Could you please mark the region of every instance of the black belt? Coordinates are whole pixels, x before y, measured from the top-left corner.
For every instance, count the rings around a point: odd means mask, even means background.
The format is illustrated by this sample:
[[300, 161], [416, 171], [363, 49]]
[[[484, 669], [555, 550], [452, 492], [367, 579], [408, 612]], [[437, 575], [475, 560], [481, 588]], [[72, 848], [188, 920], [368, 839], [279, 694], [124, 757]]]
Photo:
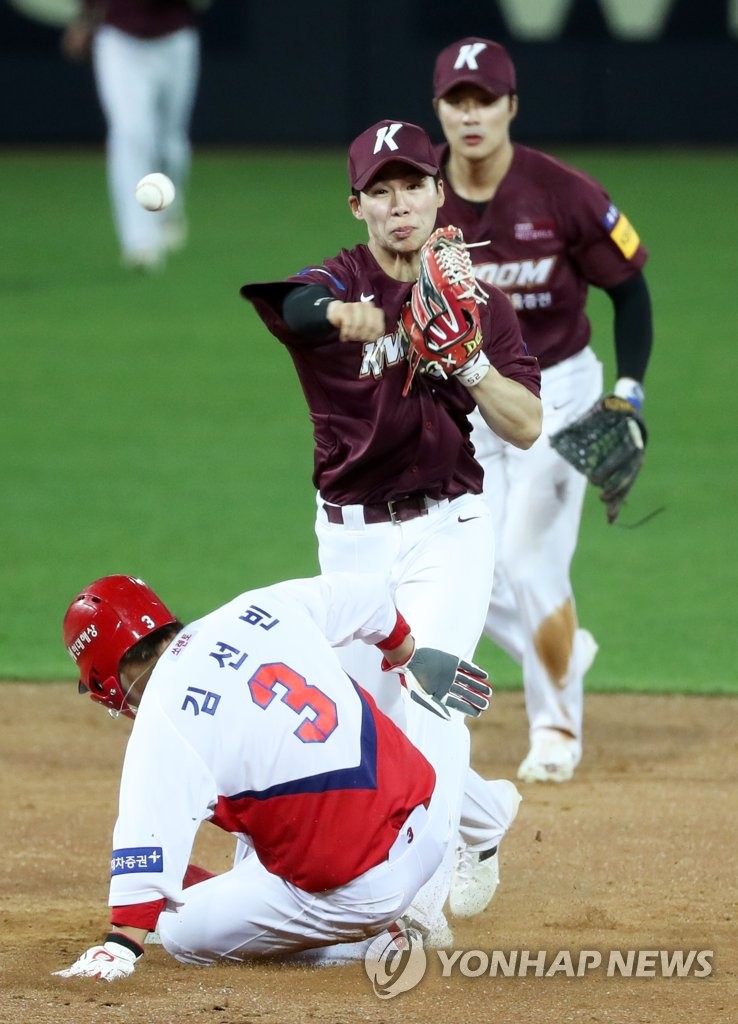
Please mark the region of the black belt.
[[[370, 525], [389, 522], [398, 523], [405, 522], [428, 514], [428, 510], [425, 495], [412, 495], [384, 503], [365, 505], [361, 506], [365, 524]], [[343, 507], [324, 503], [323, 508], [330, 523], [338, 525], [344, 524]]]

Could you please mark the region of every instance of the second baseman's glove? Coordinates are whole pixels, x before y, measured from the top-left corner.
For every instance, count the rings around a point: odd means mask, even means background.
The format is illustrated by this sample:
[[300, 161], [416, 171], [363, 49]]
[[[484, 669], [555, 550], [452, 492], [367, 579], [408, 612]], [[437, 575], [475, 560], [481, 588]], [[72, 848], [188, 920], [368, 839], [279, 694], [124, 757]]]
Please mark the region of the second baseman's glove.
[[450, 709], [472, 717], [477, 717], [488, 708], [493, 691], [488, 679], [488, 674], [481, 668], [446, 652], [431, 648], [422, 647], [415, 650], [407, 665], [401, 669], [405, 676], [405, 682], [411, 698], [444, 719], [450, 719]]
[[582, 417], [550, 436], [550, 443], [559, 454], [586, 476], [593, 485], [600, 489], [600, 498], [606, 504], [607, 523], [614, 523], [625, 500], [634, 483], [643, 463], [648, 433], [642, 418], [630, 402], [614, 395], [606, 395], [587, 411]]
[[104, 944], [92, 947], [82, 954], [76, 962], [66, 969], [52, 973], [63, 978], [80, 977], [87, 977], [110, 982], [130, 976], [135, 971], [135, 965], [141, 954], [137, 955], [133, 950], [111, 939], [107, 939]]
[[454, 374], [468, 386], [478, 383], [486, 373], [489, 363], [481, 350], [482, 336], [478, 305], [487, 299], [474, 276], [470, 257], [461, 232], [456, 226], [437, 228], [420, 249], [420, 270], [418, 280], [413, 286], [409, 302], [401, 312], [400, 329], [408, 348], [407, 356], [409, 365], [402, 396], [407, 395], [417, 370], [446, 378]]

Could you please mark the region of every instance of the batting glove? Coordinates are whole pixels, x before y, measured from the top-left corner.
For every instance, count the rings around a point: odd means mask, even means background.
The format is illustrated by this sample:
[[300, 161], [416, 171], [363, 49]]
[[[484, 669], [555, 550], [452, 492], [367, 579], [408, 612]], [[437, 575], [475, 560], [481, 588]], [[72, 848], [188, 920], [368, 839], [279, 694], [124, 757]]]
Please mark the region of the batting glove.
[[419, 648], [414, 652], [407, 666], [402, 669], [411, 699], [443, 718], [449, 720], [451, 709], [472, 717], [477, 717], [488, 708], [493, 691], [492, 687], [488, 682], [488, 674], [478, 666], [445, 652], [431, 648]]
[[136, 963], [144, 953], [136, 953], [133, 949], [109, 937], [102, 945], [92, 947], [82, 954], [76, 962], [67, 968], [53, 973], [54, 975], [66, 978], [75, 977], [87, 977], [110, 982], [130, 976], [134, 972]]

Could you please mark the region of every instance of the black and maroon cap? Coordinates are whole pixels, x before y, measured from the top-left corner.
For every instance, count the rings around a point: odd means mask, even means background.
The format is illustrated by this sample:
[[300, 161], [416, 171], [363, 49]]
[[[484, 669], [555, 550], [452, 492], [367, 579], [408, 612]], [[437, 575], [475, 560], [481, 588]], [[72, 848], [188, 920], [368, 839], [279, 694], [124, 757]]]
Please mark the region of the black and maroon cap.
[[467, 37], [445, 48], [437, 57], [434, 72], [433, 87], [434, 99], [439, 100], [458, 84], [470, 84], [478, 86], [494, 97], [516, 92], [516, 74], [514, 65], [506, 49], [501, 45], [491, 40], [478, 37]]
[[435, 175], [440, 171], [430, 138], [422, 128], [414, 124], [395, 120], [383, 120], [366, 129], [351, 143], [348, 154], [348, 176], [351, 187], [360, 192], [372, 180], [385, 165], [395, 162], [406, 164], [426, 174]]

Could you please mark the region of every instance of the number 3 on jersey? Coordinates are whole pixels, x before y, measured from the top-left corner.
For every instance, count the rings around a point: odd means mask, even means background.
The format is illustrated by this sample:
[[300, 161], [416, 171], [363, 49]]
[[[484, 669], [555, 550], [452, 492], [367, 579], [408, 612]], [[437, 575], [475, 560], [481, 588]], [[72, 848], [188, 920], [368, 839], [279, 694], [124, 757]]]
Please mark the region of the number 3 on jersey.
[[305, 717], [294, 733], [302, 742], [324, 742], [337, 727], [337, 713], [335, 703], [317, 687], [307, 684], [304, 678], [283, 663], [274, 663], [260, 666], [248, 682], [251, 697], [259, 707], [266, 709], [276, 696], [275, 687], [278, 683], [285, 691], [281, 698], [282, 702], [298, 715], [306, 711], [312, 712], [314, 717]]

